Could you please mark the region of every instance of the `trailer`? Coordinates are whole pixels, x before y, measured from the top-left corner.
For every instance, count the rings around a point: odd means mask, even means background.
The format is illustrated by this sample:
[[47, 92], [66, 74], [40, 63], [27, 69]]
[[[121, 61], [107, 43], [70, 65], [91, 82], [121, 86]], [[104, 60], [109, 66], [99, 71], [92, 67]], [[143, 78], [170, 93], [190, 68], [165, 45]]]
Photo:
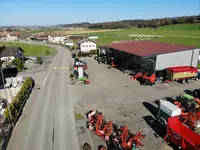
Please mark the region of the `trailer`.
[[173, 67], [166, 69], [166, 81], [178, 81], [182, 83], [189, 82], [187, 83], [191, 82], [192, 79], [196, 79], [197, 74], [198, 70], [197, 68], [190, 66], [179, 66], [177, 67]]
[[170, 102], [162, 99], [159, 101], [158, 110], [157, 118], [158, 122], [164, 126], [168, 125], [167, 124], [167, 122], [168, 118], [176, 116], [180, 116], [181, 114], [181, 109], [177, 107], [177, 106]]
[[167, 134], [164, 139], [167, 141], [171, 142], [175, 144], [180, 148], [178, 149], [187, 150], [200, 150], [200, 135], [193, 131], [188, 127], [181, 122], [178, 116], [174, 116], [176, 117], [172, 117], [168, 118], [167, 130]]

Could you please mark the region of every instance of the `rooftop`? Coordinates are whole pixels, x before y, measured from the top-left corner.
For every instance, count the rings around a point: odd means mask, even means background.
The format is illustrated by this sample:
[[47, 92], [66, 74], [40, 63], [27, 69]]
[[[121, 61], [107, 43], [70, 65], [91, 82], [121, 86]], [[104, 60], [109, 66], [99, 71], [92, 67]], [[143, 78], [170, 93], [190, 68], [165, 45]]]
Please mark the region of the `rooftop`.
[[23, 53], [23, 49], [22, 49], [19, 47], [8, 47], [2, 46], [4, 47], [0, 47], [0, 57], [9, 56], [15, 56], [18, 52], [18, 50], [21, 50]]
[[160, 54], [170, 53], [175, 52], [187, 50], [194, 49], [194, 47], [192, 46], [187, 46], [172, 44], [164, 43], [160, 42], [148, 41], [125, 41], [123, 42], [119, 42], [103, 45], [106, 47], [114, 49], [128, 53], [133, 54], [139, 56], [147, 57], [148, 56], [154, 56]]

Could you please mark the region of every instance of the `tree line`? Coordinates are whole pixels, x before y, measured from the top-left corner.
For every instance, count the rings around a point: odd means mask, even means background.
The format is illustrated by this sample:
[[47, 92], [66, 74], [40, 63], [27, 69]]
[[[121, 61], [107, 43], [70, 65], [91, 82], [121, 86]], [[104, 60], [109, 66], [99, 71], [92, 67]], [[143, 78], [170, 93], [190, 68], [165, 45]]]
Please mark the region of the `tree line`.
[[166, 18], [162, 18], [146, 20], [139, 19], [137, 20], [126, 20], [109, 22], [93, 23], [92, 24], [87, 22], [70, 24], [62, 25], [62, 27], [78, 27], [94, 29], [112, 29], [127, 28], [136, 27], [140, 28], [149, 27], [156, 28], [162, 26], [173, 24], [193, 23], [199, 23], [200, 21], [200, 15], [195, 15], [197, 16], [186, 16], [178, 17]]

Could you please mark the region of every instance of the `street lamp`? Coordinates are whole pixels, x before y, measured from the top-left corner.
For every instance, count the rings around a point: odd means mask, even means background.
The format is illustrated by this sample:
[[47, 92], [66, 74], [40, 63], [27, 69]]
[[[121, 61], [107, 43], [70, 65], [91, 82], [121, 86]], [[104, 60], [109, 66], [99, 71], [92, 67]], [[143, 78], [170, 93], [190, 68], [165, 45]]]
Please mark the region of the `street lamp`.
[[1, 74], [4, 88], [5, 96], [6, 96], [7, 104], [8, 109], [11, 122], [12, 126], [14, 127], [13, 121], [12, 120], [12, 116], [10, 108], [10, 103], [9, 105], [8, 100], [7, 93], [5, 87], [4, 77], [2, 69], [2, 66], [1, 68], [0, 71], [1, 69]]

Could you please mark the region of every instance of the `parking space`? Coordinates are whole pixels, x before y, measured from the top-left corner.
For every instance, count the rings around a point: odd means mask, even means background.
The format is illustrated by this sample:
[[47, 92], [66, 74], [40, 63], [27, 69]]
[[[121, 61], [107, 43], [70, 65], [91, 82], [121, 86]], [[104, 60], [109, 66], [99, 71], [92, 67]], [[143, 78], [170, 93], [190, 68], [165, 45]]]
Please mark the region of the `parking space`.
[[[173, 149], [165, 143], [162, 137], [164, 134], [164, 128], [157, 123], [154, 116], [157, 112], [157, 105], [155, 101], [165, 97], [177, 96], [185, 90], [188, 89], [194, 89], [200, 87], [200, 81], [193, 81], [190, 83], [182, 84], [175, 82], [169, 84], [159, 83], [154, 86], [140, 86], [139, 82], [130, 79], [130, 76], [125, 74], [118, 70], [113, 68], [108, 69], [108, 65], [99, 64], [92, 58], [84, 58], [88, 63], [88, 67], [90, 67], [86, 71], [89, 76], [90, 84], [88, 85], [71, 85], [72, 93], [73, 100], [76, 105], [76, 111], [80, 112], [85, 117], [85, 113], [91, 109], [96, 109], [102, 111], [107, 121], [112, 120], [119, 125], [121, 124], [125, 124], [129, 127], [131, 132], [143, 131], [146, 137], [143, 141], [144, 145], [143, 149], [149, 150], [153, 150], [157, 149], [161, 150], [168, 149]], [[79, 133], [82, 135], [79, 136], [81, 143], [87, 142], [92, 143], [95, 149], [97, 149], [98, 145], [101, 144], [105, 145], [105, 142], [93, 134], [89, 133], [85, 130], [85, 133]], [[86, 120], [78, 120], [77, 125], [78, 131], [80, 127], [85, 127]]]

